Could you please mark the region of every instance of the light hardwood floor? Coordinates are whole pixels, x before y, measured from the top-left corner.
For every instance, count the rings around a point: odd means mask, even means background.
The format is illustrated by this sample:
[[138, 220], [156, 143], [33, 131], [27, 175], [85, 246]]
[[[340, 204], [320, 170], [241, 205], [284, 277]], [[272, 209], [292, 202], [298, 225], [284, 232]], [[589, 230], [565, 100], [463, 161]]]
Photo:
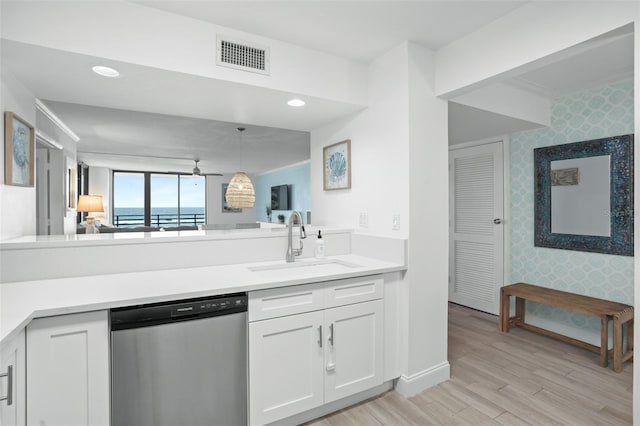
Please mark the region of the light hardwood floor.
[[633, 365], [630, 361], [624, 364], [622, 372], [617, 374], [609, 368], [601, 368], [598, 364], [599, 355], [519, 328], [511, 329], [509, 333], [500, 333], [498, 329], [498, 317], [450, 304], [449, 309], [449, 358], [452, 379], [407, 400], [393, 391], [311, 422], [309, 426], [361, 425], [566, 425], [632, 425], [632, 387]]

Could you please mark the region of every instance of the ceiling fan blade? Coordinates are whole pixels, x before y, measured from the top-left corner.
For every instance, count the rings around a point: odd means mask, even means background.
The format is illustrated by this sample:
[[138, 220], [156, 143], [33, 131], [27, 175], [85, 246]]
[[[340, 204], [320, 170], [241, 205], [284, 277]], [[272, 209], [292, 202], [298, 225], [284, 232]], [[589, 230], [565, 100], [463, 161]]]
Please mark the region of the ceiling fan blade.
[[200, 176], [223, 176], [223, 174], [219, 173], [201, 173]]

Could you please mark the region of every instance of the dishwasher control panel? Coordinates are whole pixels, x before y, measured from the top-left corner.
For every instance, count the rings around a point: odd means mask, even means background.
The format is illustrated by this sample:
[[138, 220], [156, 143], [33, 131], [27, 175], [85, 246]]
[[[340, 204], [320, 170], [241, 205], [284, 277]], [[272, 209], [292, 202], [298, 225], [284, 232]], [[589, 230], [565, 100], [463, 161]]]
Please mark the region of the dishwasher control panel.
[[209, 312], [224, 311], [229, 309], [247, 307], [247, 297], [246, 296], [234, 297], [230, 297], [219, 299], [209, 299], [197, 302], [192, 302], [175, 306], [172, 309], [171, 316], [175, 317], [187, 315], [195, 315]]
[[236, 293], [217, 296], [140, 305], [112, 309], [110, 313], [111, 331], [144, 327], [186, 320], [203, 318], [238, 313], [247, 311], [248, 302], [247, 293]]

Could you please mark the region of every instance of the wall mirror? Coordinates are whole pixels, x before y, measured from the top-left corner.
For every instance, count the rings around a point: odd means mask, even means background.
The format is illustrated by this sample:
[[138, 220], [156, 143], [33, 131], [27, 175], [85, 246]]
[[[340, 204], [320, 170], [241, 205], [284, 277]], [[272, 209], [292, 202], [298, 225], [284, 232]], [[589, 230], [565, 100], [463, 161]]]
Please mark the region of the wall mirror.
[[633, 134], [534, 149], [535, 187], [535, 233], [534, 246], [620, 255], [633, 256]]

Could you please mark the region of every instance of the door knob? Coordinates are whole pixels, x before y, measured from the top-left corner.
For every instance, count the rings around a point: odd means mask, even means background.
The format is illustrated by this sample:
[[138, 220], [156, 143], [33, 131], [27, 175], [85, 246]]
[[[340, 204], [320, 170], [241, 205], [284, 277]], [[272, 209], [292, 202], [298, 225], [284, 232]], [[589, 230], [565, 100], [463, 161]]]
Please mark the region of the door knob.
[[497, 225], [502, 223], [502, 219], [498, 218], [497, 218], [493, 220], [494, 224], [496, 224]]

